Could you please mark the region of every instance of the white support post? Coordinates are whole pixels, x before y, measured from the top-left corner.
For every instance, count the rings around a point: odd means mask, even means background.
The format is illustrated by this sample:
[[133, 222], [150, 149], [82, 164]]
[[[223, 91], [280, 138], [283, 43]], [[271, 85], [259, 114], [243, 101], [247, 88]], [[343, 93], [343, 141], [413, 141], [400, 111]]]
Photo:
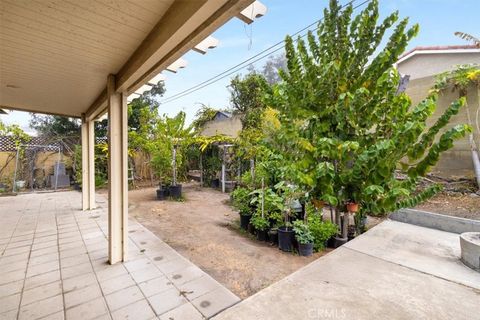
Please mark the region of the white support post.
[[128, 244], [127, 238], [128, 216], [128, 163], [127, 150], [128, 146], [127, 129], [127, 107], [126, 94], [115, 92], [116, 84], [114, 75], [109, 75], [107, 83], [107, 92], [108, 114], [109, 123], [108, 128], [108, 144], [109, 148], [108, 161], [108, 178], [109, 198], [108, 202], [109, 248], [109, 263], [112, 264], [123, 261], [126, 261]]
[[90, 210], [95, 209], [95, 175], [94, 154], [95, 140], [94, 133], [94, 122], [91, 120], [87, 120], [83, 114], [82, 119], [81, 133], [82, 157], [82, 210]]
[[222, 156], [221, 176], [222, 189], [222, 193], [225, 193], [225, 184], [226, 174], [225, 157], [225, 146], [222, 146], [223, 153]]

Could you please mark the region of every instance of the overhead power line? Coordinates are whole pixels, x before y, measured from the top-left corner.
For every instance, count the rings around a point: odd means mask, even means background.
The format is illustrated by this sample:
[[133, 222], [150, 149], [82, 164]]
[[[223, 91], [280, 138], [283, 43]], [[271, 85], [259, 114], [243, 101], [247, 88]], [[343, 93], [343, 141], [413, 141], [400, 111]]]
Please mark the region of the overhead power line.
[[[191, 94], [206, 87], [234, 74], [250, 65], [259, 61], [285, 48], [279, 45], [285, 44], [285, 40], [282, 40], [267, 48], [247, 59], [212, 77], [198, 84], [178, 93], [166, 98], [159, 103], [166, 104], [174, 101]], [[293, 37], [298, 35], [309, 29], [323, 20], [323, 17], [322, 17], [296, 32], [291, 35]], [[371, 1], [372, 0], [365, 0], [353, 7], [354, 10], [362, 6]], [[341, 6], [341, 10], [359, 0], [352, 0]], [[299, 36], [300, 38], [304, 37], [309, 33], [305, 33]], [[310, 31], [314, 31], [318, 29], [317, 27]]]

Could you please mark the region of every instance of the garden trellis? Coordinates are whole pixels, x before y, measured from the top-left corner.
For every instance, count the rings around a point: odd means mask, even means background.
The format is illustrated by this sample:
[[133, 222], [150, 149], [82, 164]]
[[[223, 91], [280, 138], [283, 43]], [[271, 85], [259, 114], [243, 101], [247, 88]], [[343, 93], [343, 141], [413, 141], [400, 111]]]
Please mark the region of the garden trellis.
[[29, 151], [29, 150], [34, 152], [33, 158], [31, 162], [31, 170], [30, 187], [33, 192], [35, 184], [35, 170], [37, 169], [35, 166], [35, 156], [39, 149], [41, 149], [44, 151], [52, 151], [58, 154], [57, 159], [55, 164], [56, 168], [54, 171], [54, 183], [51, 184], [56, 192], [58, 184], [58, 176], [61, 158], [61, 153], [62, 149], [60, 146], [52, 145], [25, 144], [21, 144], [16, 147], [15, 169], [14, 172], [12, 188], [12, 192], [16, 193], [17, 189], [17, 175], [19, 168], [19, 161], [20, 155], [22, 151]]

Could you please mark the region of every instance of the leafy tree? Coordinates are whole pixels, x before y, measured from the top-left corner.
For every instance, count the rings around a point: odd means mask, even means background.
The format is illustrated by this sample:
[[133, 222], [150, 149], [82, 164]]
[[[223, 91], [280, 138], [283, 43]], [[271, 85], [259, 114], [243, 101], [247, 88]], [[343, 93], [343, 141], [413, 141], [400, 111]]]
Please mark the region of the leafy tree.
[[281, 76], [280, 78], [279, 70], [287, 70], [286, 62], [286, 58], [284, 53], [275, 56], [269, 56], [268, 59], [262, 69], [261, 73], [265, 78], [268, 84], [272, 85], [281, 81]]
[[[348, 200], [361, 203], [361, 211], [381, 214], [406, 206], [411, 206], [433, 195], [440, 188], [435, 185], [419, 191], [419, 177], [424, 176], [430, 167], [436, 164], [442, 152], [452, 147], [455, 140], [464, 136], [471, 128], [466, 125], [459, 125], [445, 132], [436, 140], [437, 133], [464, 104], [464, 99], [456, 100], [432, 127], [427, 130], [426, 121], [432, 114], [436, 105], [436, 96], [430, 97], [416, 106], [412, 106], [409, 97], [404, 93], [398, 93], [399, 74], [392, 66], [418, 31], [418, 25], [408, 26], [408, 19], [399, 20], [398, 12], [392, 13], [379, 23], [378, 1], [374, 0], [356, 17], [352, 17], [353, 9], [350, 4], [343, 11], [336, 0], [330, 0], [330, 9], [325, 9], [323, 21], [319, 23], [317, 34], [309, 32], [306, 42], [300, 37], [295, 44], [291, 37], [286, 37], [286, 52], [288, 72], [280, 71], [283, 81], [273, 87], [273, 93], [267, 95], [268, 105], [278, 110], [281, 127], [274, 137], [276, 152], [283, 155], [285, 162], [285, 177], [306, 190], [311, 197], [319, 198], [332, 205], [342, 208]], [[385, 34], [392, 27], [391, 36], [382, 49], [380, 45]], [[396, 169], [401, 169], [405, 178], [401, 179], [396, 175]]]
[[243, 129], [257, 128], [261, 122], [261, 118], [266, 107], [262, 99], [262, 95], [268, 86], [266, 80], [262, 75], [255, 73], [251, 73], [242, 78], [238, 75], [231, 80], [230, 87], [231, 99], [230, 99], [234, 112], [241, 115], [242, 125]]

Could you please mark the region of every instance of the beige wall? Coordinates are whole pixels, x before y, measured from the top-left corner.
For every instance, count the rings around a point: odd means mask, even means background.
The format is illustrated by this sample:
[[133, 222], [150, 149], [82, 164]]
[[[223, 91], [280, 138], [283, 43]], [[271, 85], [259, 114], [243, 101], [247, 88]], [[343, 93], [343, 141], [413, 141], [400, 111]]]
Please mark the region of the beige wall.
[[473, 53], [453, 53], [431, 54], [417, 54], [406, 60], [398, 64], [397, 67], [398, 71], [402, 74], [410, 75], [410, 80], [432, 76], [453, 69], [460, 64], [469, 64], [473, 63], [480, 64], [480, 52], [475, 52]]
[[236, 138], [241, 130], [242, 130], [242, 126], [241, 121], [239, 116], [234, 116], [227, 119], [209, 121], [205, 126], [205, 128], [200, 135], [205, 136], [213, 136], [219, 134], [224, 134], [224, 135]]
[[[454, 147], [442, 155], [439, 162], [432, 171], [445, 176], [464, 176], [473, 177], [473, 168], [468, 137], [466, 137], [455, 142]], [[406, 92], [411, 98], [414, 106], [427, 97], [429, 89], [433, 86], [435, 80], [434, 76], [424, 78], [411, 80], [407, 88]], [[458, 91], [454, 91], [448, 90], [439, 96], [437, 107], [432, 118], [427, 121], [427, 125], [432, 125], [445, 111], [452, 101], [458, 98]], [[479, 93], [473, 85], [468, 91], [467, 101], [471, 117], [473, 118], [479, 106]], [[455, 125], [460, 124], [468, 123], [466, 108], [462, 108], [458, 114], [452, 117], [450, 122], [443, 131], [447, 130]], [[474, 129], [474, 136], [476, 141], [480, 142], [480, 133]]]

